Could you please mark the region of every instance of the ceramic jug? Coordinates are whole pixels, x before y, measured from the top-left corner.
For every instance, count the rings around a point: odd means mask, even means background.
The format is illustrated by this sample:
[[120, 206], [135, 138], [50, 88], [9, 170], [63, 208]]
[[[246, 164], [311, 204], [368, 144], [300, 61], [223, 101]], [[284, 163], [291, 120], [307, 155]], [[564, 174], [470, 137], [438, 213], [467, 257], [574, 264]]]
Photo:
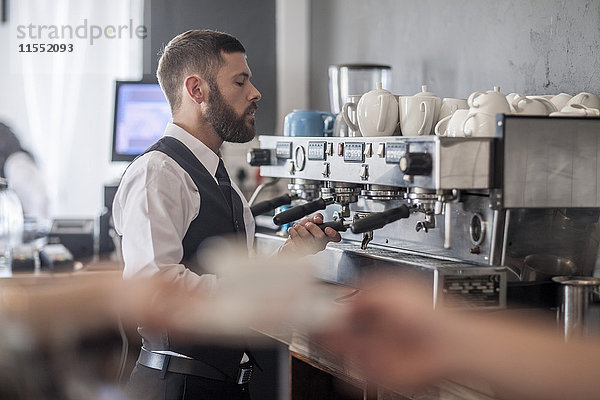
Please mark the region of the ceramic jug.
[[382, 84], [379, 82], [376, 89], [366, 93], [361, 98], [357, 107], [357, 114], [358, 124], [362, 135], [366, 137], [389, 136], [393, 135], [398, 123], [398, 103], [394, 95], [389, 91], [382, 89]]

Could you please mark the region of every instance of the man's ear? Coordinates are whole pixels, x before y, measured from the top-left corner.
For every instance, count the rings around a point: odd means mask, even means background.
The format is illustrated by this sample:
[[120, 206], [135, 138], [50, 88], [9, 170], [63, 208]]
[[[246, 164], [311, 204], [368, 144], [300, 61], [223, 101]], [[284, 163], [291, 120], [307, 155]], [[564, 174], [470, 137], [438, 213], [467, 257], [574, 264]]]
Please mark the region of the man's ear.
[[192, 75], [187, 77], [184, 82], [186, 94], [192, 99], [195, 103], [200, 104], [208, 99], [208, 86], [203, 79], [196, 75]]

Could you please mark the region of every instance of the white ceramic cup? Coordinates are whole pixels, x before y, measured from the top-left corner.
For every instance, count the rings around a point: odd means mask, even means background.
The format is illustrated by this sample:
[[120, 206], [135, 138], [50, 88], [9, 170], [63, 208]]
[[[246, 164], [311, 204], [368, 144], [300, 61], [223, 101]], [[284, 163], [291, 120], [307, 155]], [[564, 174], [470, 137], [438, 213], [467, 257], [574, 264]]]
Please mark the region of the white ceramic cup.
[[441, 137], [448, 136], [448, 125], [451, 118], [453, 114], [444, 117], [439, 120], [436, 124], [434, 128], [434, 134]]
[[360, 99], [363, 95], [349, 95], [347, 98], [348, 101], [343, 105], [342, 109], [341, 114], [345, 122], [349, 129], [348, 135], [351, 137], [358, 137], [362, 136], [358, 123], [357, 118], [357, 106]]
[[562, 110], [572, 98], [573, 96], [569, 94], [565, 93], [561, 93], [552, 97], [550, 100], [555, 106], [557, 110]]
[[496, 118], [495, 114], [490, 114], [482, 112], [476, 112], [470, 111], [462, 124], [462, 131], [465, 137], [496, 137]]
[[536, 100], [536, 101], [540, 102], [545, 106], [546, 110], [546, 115], [560, 110], [561, 109], [557, 108], [555, 104], [551, 102], [551, 99], [555, 96], [551, 95], [537, 95], [535, 96], [526, 96], [527, 98]]
[[510, 114], [511, 112], [510, 106], [505, 95], [502, 94], [499, 87], [494, 87], [492, 91], [482, 92], [478, 91], [471, 94], [468, 99], [468, 104], [472, 112], [481, 112], [489, 114], [498, 114], [496, 113]]
[[468, 104], [466, 99], [452, 98], [444, 98], [441, 105], [439, 119], [435, 125], [434, 129], [434, 133], [439, 136], [447, 136], [447, 126], [450, 119], [454, 112], [459, 109], [469, 109]]
[[580, 104], [571, 104], [573, 105], [568, 105], [564, 107], [561, 111], [552, 113], [549, 115], [552, 117], [573, 116], [592, 117], [596, 117], [600, 116], [600, 110], [595, 108], [590, 108]]
[[465, 136], [462, 130], [462, 126], [469, 112], [469, 109], [458, 109], [451, 114], [453, 115], [449, 115], [440, 120], [436, 125], [434, 129], [434, 133], [439, 136], [444, 137], [444, 136], [451, 137], [463, 137]]
[[442, 101], [440, 110], [439, 119], [440, 120], [445, 117], [453, 114], [456, 110], [461, 109], [469, 109], [468, 103], [466, 99], [454, 98], [444, 98]]
[[464, 137], [465, 135], [463, 129], [463, 124], [469, 113], [469, 109], [460, 109], [455, 111], [450, 119], [448, 124], [447, 131], [449, 137]]
[[583, 92], [578, 94], [572, 98], [567, 102], [567, 105], [579, 104], [591, 108], [600, 109], [600, 99], [596, 95], [587, 92]]
[[542, 97], [534, 97], [518, 96], [513, 99], [511, 106], [516, 114], [527, 115], [548, 115], [553, 112], [557, 111], [553, 103], [546, 99]]
[[401, 96], [399, 105], [400, 117], [400, 127], [403, 136], [417, 136], [430, 135], [433, 129], [436, 112], [436, 99], [432, 97], [416, 96]]
[[512, 113], [516, 112], [515, 111], [512, 105], [513, 100], [516, 98], [521, 96], [520, 94], [512, 92], [512, 93], [509, 94], [505, 96], [510, 107]]

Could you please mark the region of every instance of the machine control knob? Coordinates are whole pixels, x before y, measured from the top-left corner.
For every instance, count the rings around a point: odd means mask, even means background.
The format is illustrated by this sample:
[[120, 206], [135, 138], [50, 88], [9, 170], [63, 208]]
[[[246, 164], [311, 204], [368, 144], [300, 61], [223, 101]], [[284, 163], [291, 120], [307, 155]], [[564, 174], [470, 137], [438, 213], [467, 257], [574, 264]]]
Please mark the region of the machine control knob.
[[367, 180], [369, 176], [368, 164], [363, 164], [360, 169], [360, 176], [362, 180]]
[[407, 175], [429, 175], [432, 170], [432, 159], [430, 154], [426, 153], [406, 153], [400, 158], [399, 163], [400, 170]]
[[288, 170], [289, 174], [295, 174], [295, 165], [294, 161], [290, 160], [288, 163]]
[[257, 148], [253, 148], [248, 151], [247, 156], [247, 161], [249, 165], [253, 166], [272, 165], [271, 156], [271, 150], [269, 149]]
[[377, 155], [381, 158], [385, 157], [385, 143], [379, 143], [377, 150]]
[[333, 156], [333, 144], [332, 142], [328, 142], [326, 145], [326, 151], [325, 151], [327, 155], [332, 156]]
[[372, 143], [366, 143], [365, 146], [364, 155], [369, 158], [372, 157], [373, 153], [373, 150]]
[[324, 177], [329, 177], [330, 173], [330, 164], [327, 162], [326, 161], [323, 165], [323, 169], [322, 174]]

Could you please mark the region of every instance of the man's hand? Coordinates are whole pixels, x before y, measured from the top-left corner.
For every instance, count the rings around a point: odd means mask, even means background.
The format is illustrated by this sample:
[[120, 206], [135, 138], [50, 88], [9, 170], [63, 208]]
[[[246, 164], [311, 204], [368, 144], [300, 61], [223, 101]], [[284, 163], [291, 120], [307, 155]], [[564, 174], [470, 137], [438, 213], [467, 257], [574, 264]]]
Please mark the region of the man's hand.
[[323, 214], [317, 213], [312, 216], [304, 219], [296, 223], [288, 230], [289, 237], [280, 250], [285, 253], [289, 252], [301, 255], [305, 255], [314, 254], [325, 249], [328, 242], [339, 242], [341, 239], [341, 235], [331, 227], [327, 227], [324, 231], [316, 225], [323, 223]]

